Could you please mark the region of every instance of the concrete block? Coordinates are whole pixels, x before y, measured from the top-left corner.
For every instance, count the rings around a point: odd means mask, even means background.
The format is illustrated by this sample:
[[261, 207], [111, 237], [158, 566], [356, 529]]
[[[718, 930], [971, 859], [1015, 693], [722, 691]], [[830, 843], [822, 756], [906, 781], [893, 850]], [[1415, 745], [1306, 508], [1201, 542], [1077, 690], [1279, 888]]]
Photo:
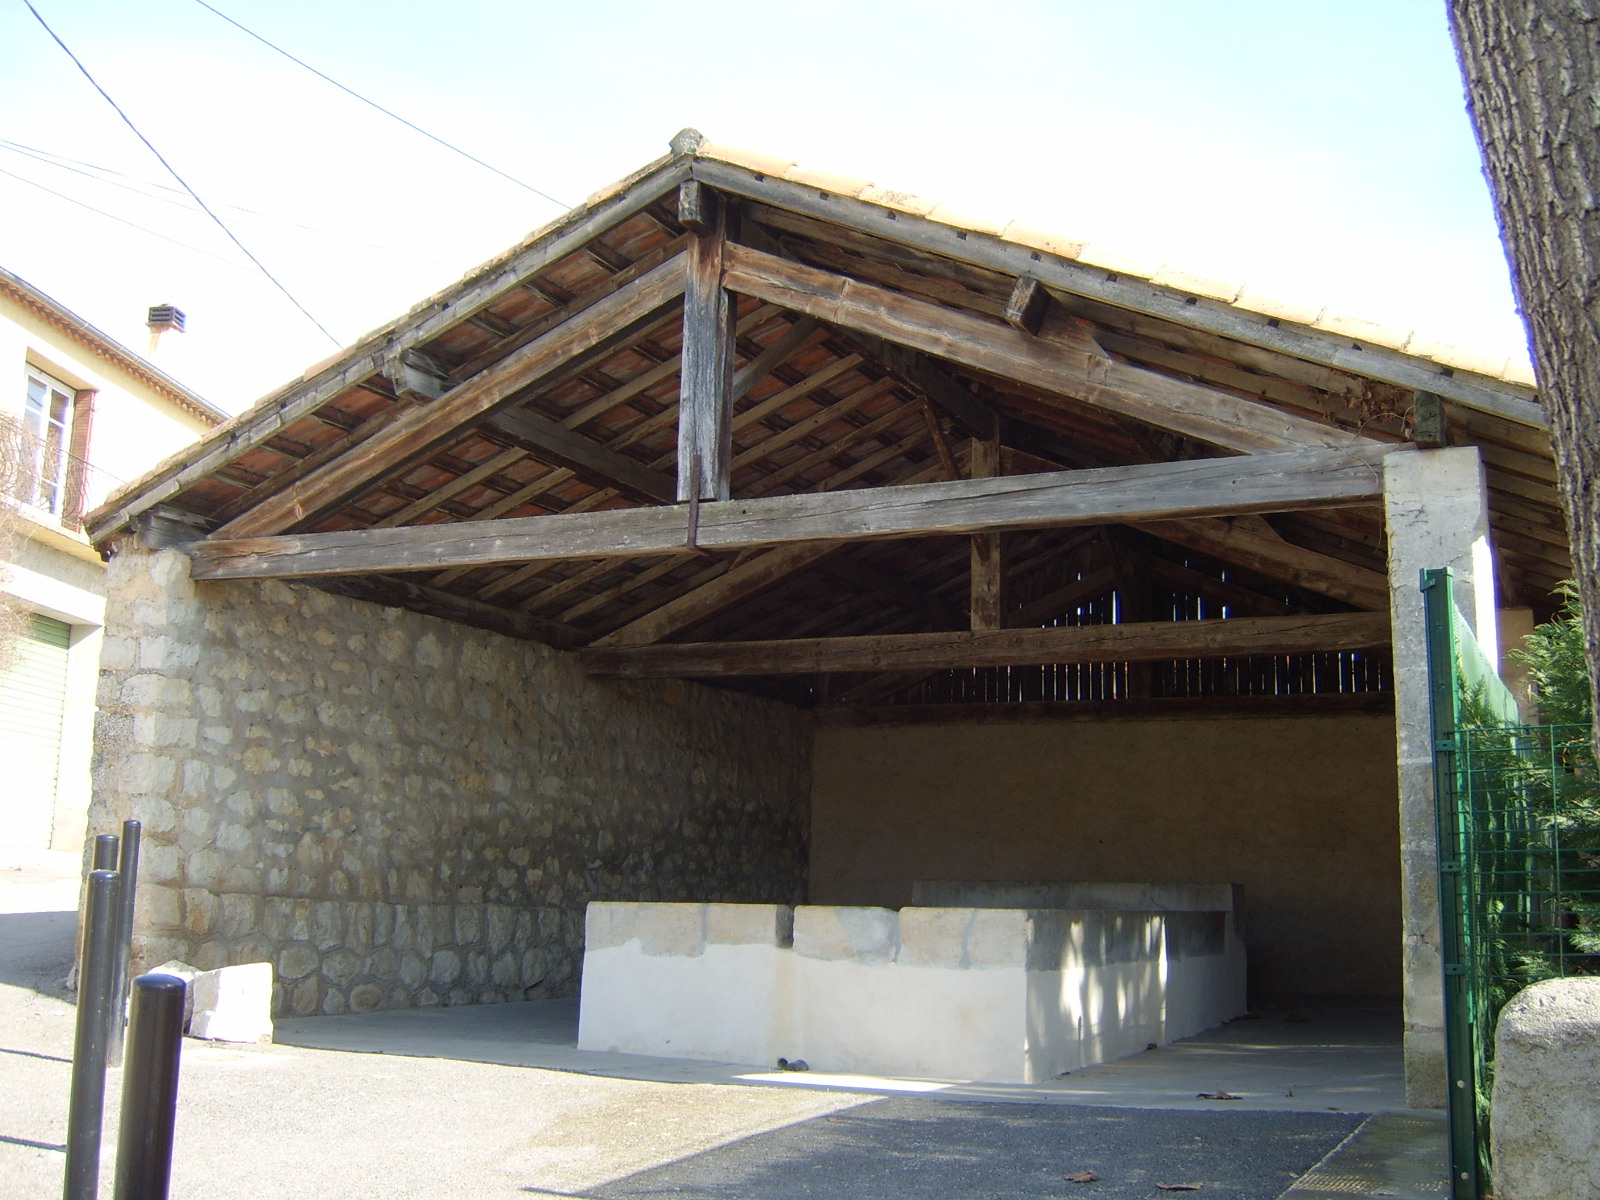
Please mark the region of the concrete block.
[[793, 942], [794, 910], [788, 905], [710, 903], [705, 906], [705, 936], [708, 944], [791, 946]]
[[190, 1025], [190, 1035], [201, 1039], [262, 1044], [272, 1040], [271, 1004], [273, 987], [273, 969], [270, 963], [261, 962], [224, 967], [197, 975], [193, 982], [193, 1014]]
[[865, 963], [887, 963], [895, 960], [899, 947], [899, 918], [896, 910], [864, 907], [801, 906], [794, 909], [794, 949], [796, 954], [809, 958], [854, 961]]
[[1540, 982], [1519, 993], [1502, 1011], [1496, 1035], [1496, 1068], [1491, 1121], [1496, 1195], [1503, 1200], [1564, 1200], [1600, 1196], [1600, 1036], [1600, 978], [1588, 977]]
[[642, 903], [635, 905], [635, 932], [644, 954], [659, 956], [697, 956], [703, 952], [705, 944], [706, 905], [682, 903]]

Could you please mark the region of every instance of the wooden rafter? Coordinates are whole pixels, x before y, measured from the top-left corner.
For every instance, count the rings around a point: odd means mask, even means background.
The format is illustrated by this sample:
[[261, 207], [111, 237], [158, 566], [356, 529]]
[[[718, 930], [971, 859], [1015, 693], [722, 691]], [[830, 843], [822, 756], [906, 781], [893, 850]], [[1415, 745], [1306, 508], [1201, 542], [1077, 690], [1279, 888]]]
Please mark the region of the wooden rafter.
[[730, 289], [1008, 379], [1015, 379], [1232, 450], [1258, 452], [1315, 446], [1346, 446], [1370, 440], [1227, 393], [1058, 346], [1030, 336], [997, 321], [943, 307], [737, 245], [727, 247], [725, 283]]
[[653, 319], [656, 312], [681, 294], [684, 284], [683, 259], [675, 257], [589, 307], [427, 406], [409, 412], [345, 454], [233, 520], [221, 532], [231, 536], [249, 536], [281, 528], [324, 513], [354, 491], [370, 484], [375, 470], [391, 470], [419, 458], [460, 436], [461, 427], [486, 417], [513, 401], [522, 390], [561, 370], [568, 370], [633, 334]]

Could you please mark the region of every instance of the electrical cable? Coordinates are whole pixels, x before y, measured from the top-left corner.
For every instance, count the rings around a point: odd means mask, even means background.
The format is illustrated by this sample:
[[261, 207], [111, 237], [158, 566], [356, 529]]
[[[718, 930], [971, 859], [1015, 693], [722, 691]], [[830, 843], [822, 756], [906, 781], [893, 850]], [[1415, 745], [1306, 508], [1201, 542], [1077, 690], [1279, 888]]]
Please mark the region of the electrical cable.
[[224, 233], [303, 315], [337, 346], [343, 344], [301, 304], [280, 280], [256, 257], [159, 152], [105, 90], [98, 83], [84, 65], [47, 23], [30, 0], [22, 0], [38, 22], [124, 122], [198, 205]]
[[58, 198], [123, 224], [144, 233], [240, 270], [249, 270], [244, 265], [180, 241], [54, 190], [37, 182], [0, 167], [0, 175], [4, 175], [29, 185]]
[[[185, 195], [181, 189], [133, 176], [105, 167], [30, 147], [0, 137], [0, 149], [8, 150], [46, 165], [82, 176], [95, 182], [123, 189], [143, 198], [170, 205], [192, 213], [193, 205], [163, 196], [154, 195], [134, 185], [139, 184], [177, 195]], [[218, 206], [297, 229], [396, 255], [403, 255], [409, 260], [440, 266], [447, 265], [407, 251], [307, 225], [243, 206], [223, 202]]]
[[199, 5], [259, 42], [351, 96], [442, 146], [499, 176], [547, 200], [565, 210], [571, 206], [448, 142], [360, 94], [251, 30], [203, 0], [195, 0]]

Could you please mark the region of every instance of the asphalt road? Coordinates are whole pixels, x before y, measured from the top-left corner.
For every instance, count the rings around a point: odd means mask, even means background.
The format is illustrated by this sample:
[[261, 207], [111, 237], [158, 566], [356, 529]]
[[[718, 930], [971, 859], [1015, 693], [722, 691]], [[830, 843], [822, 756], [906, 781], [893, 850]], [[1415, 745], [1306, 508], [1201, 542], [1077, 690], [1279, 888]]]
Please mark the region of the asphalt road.
[[[672, 1195], [691, 1200], [980, 1200], [1071, 1197], [1100, 1200], [1193, 1194], [1218, 1200], [1273, 1200], [1350, 1134], [1363, 1119], [1351, 1114], [1174, 1111], [891, 1098], [756, 1136], [597, 1188], [585, 1195], [613, 1200]], [[1196, 1192], [1162, 1191], [1162, 1184], [1202, 1184]], [[1074, 1183], [1068, 1176], [1093, 1171], [1099, 1179]]]

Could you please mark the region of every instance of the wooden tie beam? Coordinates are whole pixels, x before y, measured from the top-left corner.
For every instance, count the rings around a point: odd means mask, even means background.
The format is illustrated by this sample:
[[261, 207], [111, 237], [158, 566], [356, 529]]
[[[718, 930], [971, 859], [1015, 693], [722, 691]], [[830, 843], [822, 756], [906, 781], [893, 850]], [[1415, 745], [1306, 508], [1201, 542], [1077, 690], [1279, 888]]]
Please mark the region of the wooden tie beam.
[[[1376, 502], [1382, 495], [1381, 458], [1393, 447], [1369, 445], [1340, 451], [1318, 450], [885, 487], [704, 503], [697, 513], [697, 545], [710, 550], [732, 550], [805, 541], [854, 540], [976, 533], [996, 530], [1160, 520], [1203, 515], [1287, 511]], [[634, 557], [683, 552], [689, 533], [689, 507], [675, 505], [498, 520], [189, 542], [196, 579], [279, 578], [421, 570], [579, 558]]]

